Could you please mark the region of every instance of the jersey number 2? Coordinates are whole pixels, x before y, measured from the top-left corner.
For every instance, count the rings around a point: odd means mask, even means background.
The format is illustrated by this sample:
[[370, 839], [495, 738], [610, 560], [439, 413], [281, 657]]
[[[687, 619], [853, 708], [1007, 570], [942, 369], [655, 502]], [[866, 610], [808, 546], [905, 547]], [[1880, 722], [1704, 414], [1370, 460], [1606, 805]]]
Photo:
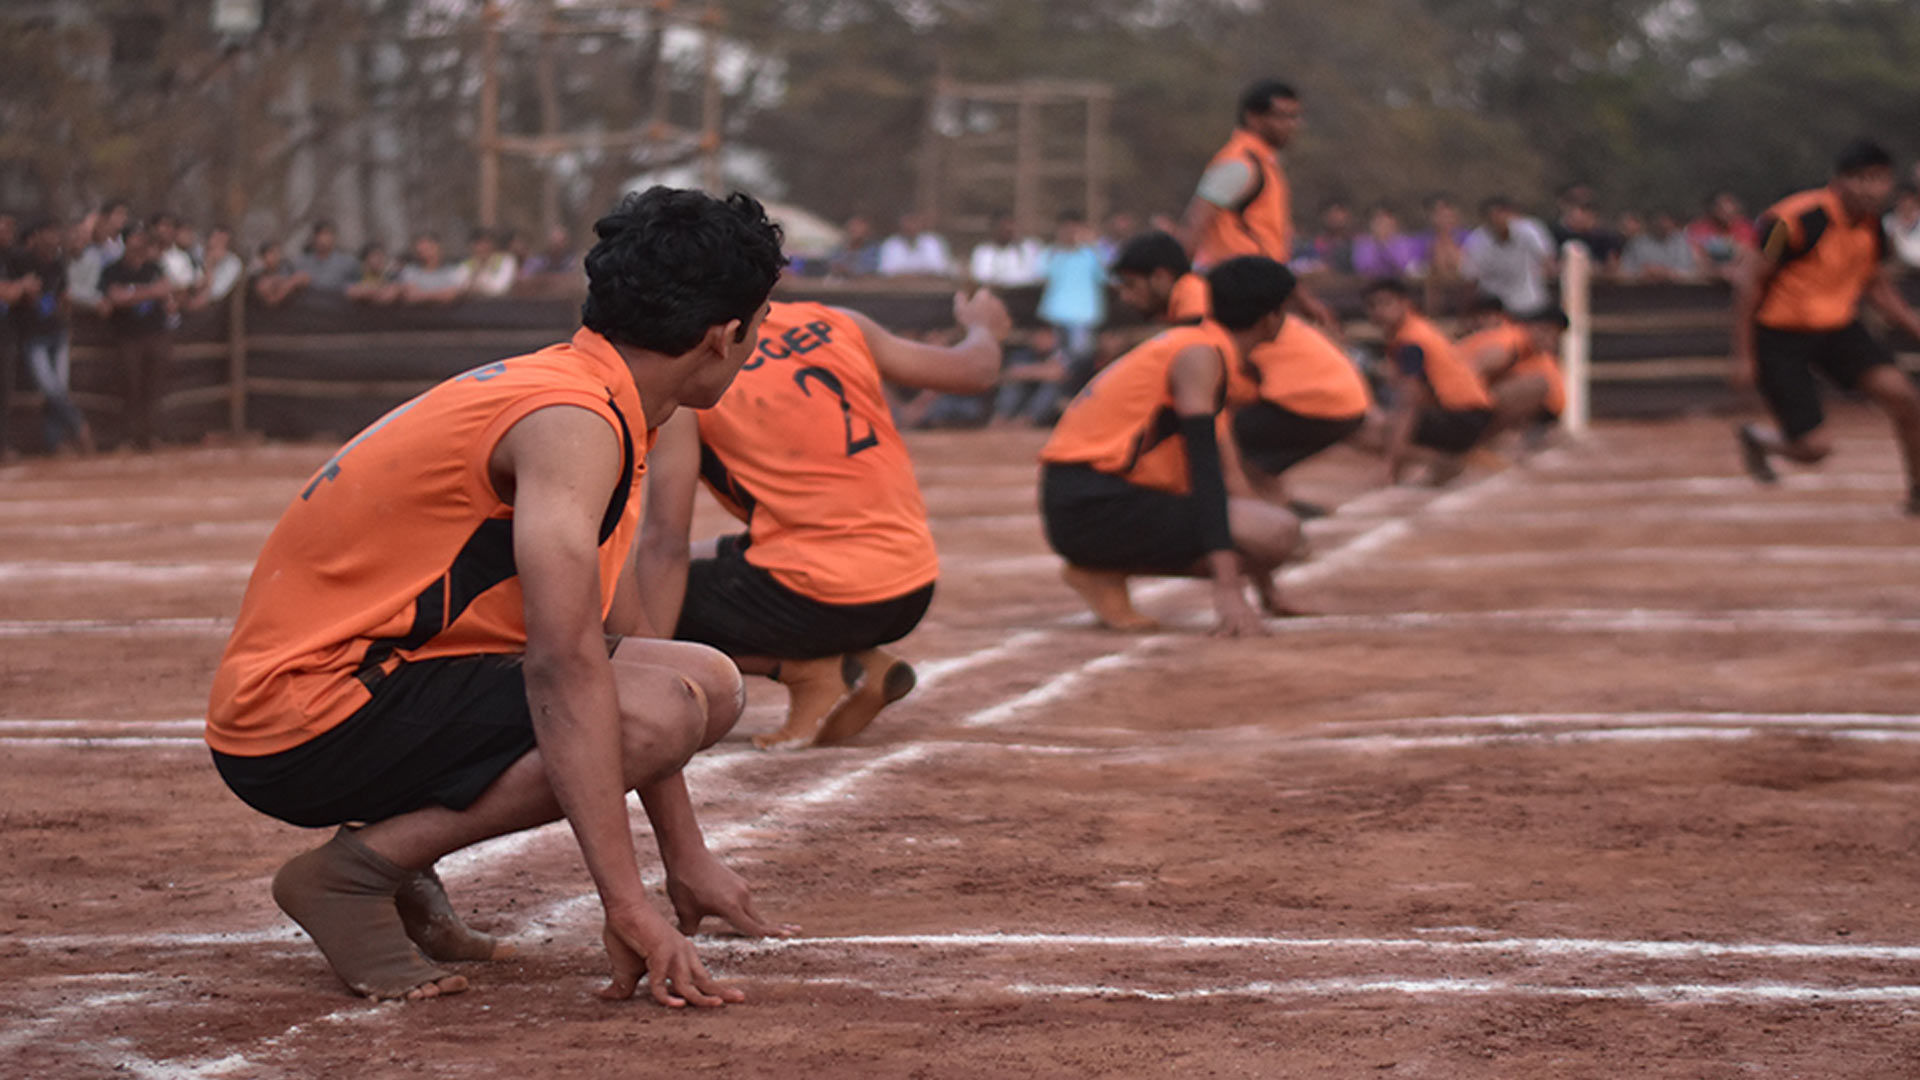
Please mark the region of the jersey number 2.
[[854, 432], [854, 418], [851, 404], [847, 399], [844, 386], [835, 374], [824, 368], [810, 365], [795, 372], [794, 379], [804, 395], [811, 397], [808, 383], [810, 379], [816, 381], [837, 398], [840, 406], [845, 431], [847, 456], [851, 457], [879, 443], [877, 434], [869, 422], [867, 435], [856, 440]]

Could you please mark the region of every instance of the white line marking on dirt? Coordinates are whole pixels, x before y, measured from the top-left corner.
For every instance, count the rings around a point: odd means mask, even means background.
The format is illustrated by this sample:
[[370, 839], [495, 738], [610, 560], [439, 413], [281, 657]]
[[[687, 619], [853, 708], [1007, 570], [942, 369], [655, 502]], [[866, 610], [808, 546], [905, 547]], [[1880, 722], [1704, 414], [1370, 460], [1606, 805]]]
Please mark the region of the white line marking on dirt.
[[1234, 998], [1282, 1000], [1373, 995], [1568, 998], [1582, 1000], [1622, 1000], [1677, 1004], [1741, 1004], [1806, 1003], [1891, 1004], [1920, 1001], [1920, 986], [1840, 987], [1784, 983], [1710, 984], [1637, 984], [1562, 986], [1502, 980], [1338, 978], [1332, 979], [1250, 982], [1232, 985], [1170, 990], [1085, 984], [1013, 983], [1005, 989], [1021, 996], [1056, 998], [1067, 997], [1118, 998], [1162, 1002]]
[[1690, 725], [1719, 724], [1750, 726], [1784, 725], [1906, 728], [1920, 726], [1920, 715], [1876, 713], [1800, 713], [1717, 711], [1695, 712], [1613, 712], [1466, 714], [1330, 722], [1318, 725], [1314, 730], [1327, 733], [1346, 732], [1372, 733], [1385, 729], [1419, 729], [1473, 727], [1527, 728], [1561, 726], [1661, 727], [1677, 723]]
[[86, 619], [0, 620], [0, 637], [19, 637], [65, 635], [171, 635], [182, 636], [225, 635], [231, 631], [232, 619], [208, 617], [162, 617], [141, 619]]
[[1878, 566], [1920, 566], [1920, 547], [1901, 546], [1763, 547], [1705, 546], [1700, 547], [1574, 548], [1559, 550], [1531, 550], [1463, 555], [1432, 555], [1393, 559], [1377, 568], [1380, 572], [1409, 571], [1457, 571], [1579, 567], [1589, 565], [1613, 567], [1622, 564], [1669, 564], [1723, 566], [1826, 566], [1833, 565]]
[[1824, 739], [1883, 743], [1920, 742], [1920, 732], [1879, 729], [1758, 727], [1736, 728], [1700, 726], [1675, 726], [1655, 728], [1602, 728], [1536, 732], [1515, 731], [1475, 734], [1418, 736], [1374, 735], [1289, 740], [1276, 746], [1291, 751], [1311, 750], [1378, 751], [1506, 747], [1511, 748], [1532, 748], [1603, 743], [1648, 743], [1702, 741], [1737, 741], [1772, 736], [1800, 734]]
[[0, 538], [12, 540], [29, 540], [110, 539], [130, 536], [171, 540], [181, 537], [231, 537], [264, 538], [275, 524], [275, 520], [262, 518], [228, 521], [196, 522], [113, 521], [89, 523], [42, 523], [0, 527]]
[[0, 562], [0, 582], [14, 581], [45, 582], [119, 582], [166, 583], [212, 579], [243, 579], [251, 574], [253, 562], [231, 561], [185, 563], [147, 563], [124, 561], [22, 561]]
[[1834, 524], [1891, 523], [1910, 522], [1890, 494], [1885, 503], [1859, 504], [1784, 503], [1762, 504], [1642, 504], [1629, 506], [1568, 509], [1509, 509], [1486, 507], [1472, 519], [1454, 519], [1442, 523], [1448, 529], [1580, 528], [1609, 525], [1683, 524], [1777, 524], [1814, 522]]

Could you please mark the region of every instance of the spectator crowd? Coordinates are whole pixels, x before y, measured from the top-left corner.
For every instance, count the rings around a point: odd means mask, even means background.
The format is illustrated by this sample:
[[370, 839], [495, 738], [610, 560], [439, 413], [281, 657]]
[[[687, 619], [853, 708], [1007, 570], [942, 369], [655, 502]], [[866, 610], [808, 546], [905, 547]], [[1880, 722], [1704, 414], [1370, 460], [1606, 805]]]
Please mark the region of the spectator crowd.
[[[0, 211], [0, 454], [12, 445], [7, 427], [13, 388], [23, 382], [43, 398], [41, 444], [47, 451], [93, 451], [95, 438], [69, 391], [71, 328], [74, 316], [103, 319], [117, 352], [128, 405], [123, 426], [128, 442], [145, 447], [154, 437], [154, 404], [163, 394], [173, 331], [184, 314], [220, 305], [242, 289], [250, 303], [275, 308], [307, 295], [381, 306], [447, 305], [467, 299], [571, 292], [582, 278], [582, 252], [566, 229], [554, 228], [535, 251], [514, 230], [473, 230], [463, 254], [449, 253], [440, 235], [423, 231], [399, 254], [376, 242], [345, 251], [332, 221], [314, 221], [290, 245], [270, 240], [243, 254], [226, 226], [195, 227], [164, 211], [136, 221], [127, 202], [116, 199], [70, 224], [45, 219], [22, 227], [19, 217]], [[1420, 208], [1423, 228], [1409, 229], [1397, 207], [1376, 204], [1360, 215], [1346, 201], [1328, 201], [1298, 244], [1292, 267], [1298, 273], [1415, 280], [1493, 297], [1509, 311], [1536, 311], [1550, 300], [1563, 244], [1583, 243], [1601, 279], [1643, 283], [1724, 281], [1759, 238], [1738, 197], [1714, 192], [1689, 221], [1670, 211], [1603, 213], [1593, 187], [1577, 183], [1561, 191], [1551, 222], [1527, 214], [1507, 197], [1486, 198], [1471, 226], [1453, 199], [1436, 195]], [[1060, 215], [1049, 238], [1023, 234], [1013, 217], [1002, 215], [962, 260], [925, 213], [903, 214], [891, 235], [879, 236], [863, 216], [846, 221], [838, 247], [819, 258], [796, 258], [793, 272], [812, 277], [951, 281], [1004, 289], [1038, 287], [1041, 330], [1011, 351], [1005, 383], [990, 403], [931, 398], [915, 419], [930, 424], [980, 422], [992, 417], [1046, 424], [1119, 344], [1106, 333], [1109, 266], [1121, 245], [1141, 229], [1133, 214], [1111, 213], [1096, 227], [1073, 212]], [[1915, 170], [1884, 222], [1893, 259], [1920, 272], [1920, 169]], [[1178, 233], [1172, 218], [1156, 214], [1147, 227]]]

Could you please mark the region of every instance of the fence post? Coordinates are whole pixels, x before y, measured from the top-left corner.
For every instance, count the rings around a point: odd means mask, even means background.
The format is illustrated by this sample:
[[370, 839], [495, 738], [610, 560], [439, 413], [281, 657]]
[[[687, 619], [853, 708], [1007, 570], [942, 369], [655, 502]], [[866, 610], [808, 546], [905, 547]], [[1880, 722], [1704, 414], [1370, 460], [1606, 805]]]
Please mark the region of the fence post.
[[1571, 435], [1582, 436], [1588, 430], [1590, 418], [1591, 301], [1592, 257], [1585, 243], [1570, 241], [1562, 246], [1562, 303], [1568, 317], [1569, 327], [1563, 338], [1561, 364], [1567, 391], [1566, 407], [1561, 418], [1562, 427]]
[[237, 282], [229, 298], [228, 353], [228, 397], [229, 425], [231, 434], [237, 437], [245, 435], [247, 422], [247, 395], [248, 361], [246, 334], [245, 306], [247, 283], [244, 277]]

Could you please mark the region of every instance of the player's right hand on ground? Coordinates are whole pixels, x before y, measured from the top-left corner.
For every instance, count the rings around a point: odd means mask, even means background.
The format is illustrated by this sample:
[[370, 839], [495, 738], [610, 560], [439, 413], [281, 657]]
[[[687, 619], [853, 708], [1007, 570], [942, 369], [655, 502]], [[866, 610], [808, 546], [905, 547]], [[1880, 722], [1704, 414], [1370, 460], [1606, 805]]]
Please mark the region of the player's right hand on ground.
[[1266, 629], [1259, 615], [1246, 601], [1243, 595], [1236, 595], [1230, 598], [1223, 596], [1216, 603], [1219, 619], [1211, 634], [1221, 637], [1248, 637], [1265, 636]]
[[970, 296], [963, 291], [956, 293], [954, 301], [954, 314], [957, 324], [966, 327], [980, 327], [988, 331], [996, 341], [1003, 341], [1012, 331], [1012, 319], [1005, 305], [998, 296], [987, 289], [981, 287]]
[[598, 994], [605, 1000], [625, 1000], [633, 996], [643, 975], [647, 979], [650, 995], [660, 1005], [671, 1008], [692, 1006], [709, 1008], [745, 1002], [745, 992], [717, 981], [702, 965], [693, 943], [648, 907], [630, 912], [608, 911], [602, 937], [609, 956], [610, 981]]

